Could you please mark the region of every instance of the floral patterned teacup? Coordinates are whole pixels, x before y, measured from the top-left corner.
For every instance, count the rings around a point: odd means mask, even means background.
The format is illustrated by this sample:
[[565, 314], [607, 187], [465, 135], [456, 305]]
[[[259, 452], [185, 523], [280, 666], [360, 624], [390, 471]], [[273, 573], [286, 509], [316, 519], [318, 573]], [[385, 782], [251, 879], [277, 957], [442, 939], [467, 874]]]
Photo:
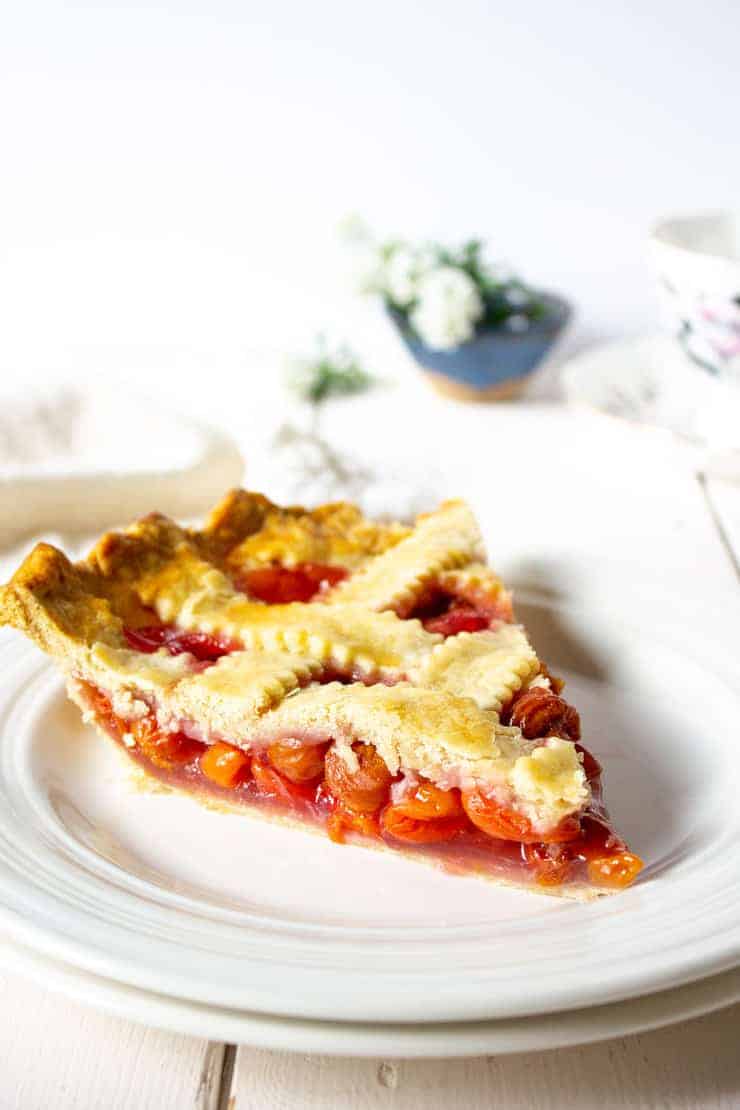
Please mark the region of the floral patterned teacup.
[[729, 213], [720, 212], [663, 219], [654, 227], [650, 240], [650, 248], [670, 326], [682, 347], [694, 362], [723, 381], [740, 385], [740, 223]]

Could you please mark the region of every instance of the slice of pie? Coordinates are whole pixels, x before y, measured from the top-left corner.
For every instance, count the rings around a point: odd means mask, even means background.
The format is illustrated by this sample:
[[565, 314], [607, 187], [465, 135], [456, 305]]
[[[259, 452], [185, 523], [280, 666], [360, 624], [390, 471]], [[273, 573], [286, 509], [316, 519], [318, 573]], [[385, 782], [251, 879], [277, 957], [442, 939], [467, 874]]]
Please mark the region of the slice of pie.
[[201, 531], [186, 530], [157, 513], [101, 539], [87, 559], [74, 565], [55, 547], [38, 544], [0, 594], [0, 622], [20, 628], [58, 661], [82, 714], [152, 776], [185, 791], [324, 830], [334, 842], [356, 841], [429, 859], [449, 870], [582, 899], [621, 889], [632, 882], [643, 865], [612, 830], [601, 797], [601, 765], [580, 743], [579, 715], [561, 696], [561, 683], [550, 675], [513, 615], [510, 595], [487, 565], [476, 520], [464, 502], [449, 501], [414, 525], [371, 523], [351, 504], [328, 504], [311, 511], [278, 507], [261, 495], [235, 490], [214, 509]]

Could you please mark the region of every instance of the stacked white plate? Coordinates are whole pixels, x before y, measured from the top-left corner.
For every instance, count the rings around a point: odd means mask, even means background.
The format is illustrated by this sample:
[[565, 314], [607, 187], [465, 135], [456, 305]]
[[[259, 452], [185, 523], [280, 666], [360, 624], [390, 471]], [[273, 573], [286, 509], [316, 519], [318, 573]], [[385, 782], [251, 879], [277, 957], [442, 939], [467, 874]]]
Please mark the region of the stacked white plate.
[[[648, 863], [643, 878], [627, 892], [584, 905], [507, 890], [240, 815], [214, 812], [183, 796], [144, 789], [116, 750], [83, 726], [48, 662], [13, 635], [0, 639], [0, 916], [5, 958], [45, 984], [129, 1018], [216, 1039], [305, 1051], [360, 1055], [438, 1056], [523, 1051], [599, 1039], [677, 1020], [739, 999], [740, 855], [736, 739], [740, 686], [731, 640], [716, 622], [711, 637], [697, 635], [697, 623], [667, 606], [660, 621], [646, 620], [637, 596], [582, 588], [580, 597], [521, 591], [519, 611], [544, 659], [569, 681], [569, 697], [581, 709], [588, 745], [606, 765], [607, 798], [618, 828]], [[585, 425], [559, 414], [514, 409], [489, 416], [460, 416], [470, 433], [485, 426], [497, 451], [530, 435], [555, 443]], [[490, 549], [500, 548], [494, 520], [518, 523], [531, 579], [543, 522], [527, 534], [525, 517], [515, 518], [522, 494], [511, 491], [511, 511], [483, 514]], [[539, 550], [562, 554], [562, 542], [548, 525]], [[567, 461], [553, 465], [547, 477], [552, 491], [567, 471]], [[594, 431], [599, 443], [617, 431]], [[486, 498], [477, 485], [475, 507]]]

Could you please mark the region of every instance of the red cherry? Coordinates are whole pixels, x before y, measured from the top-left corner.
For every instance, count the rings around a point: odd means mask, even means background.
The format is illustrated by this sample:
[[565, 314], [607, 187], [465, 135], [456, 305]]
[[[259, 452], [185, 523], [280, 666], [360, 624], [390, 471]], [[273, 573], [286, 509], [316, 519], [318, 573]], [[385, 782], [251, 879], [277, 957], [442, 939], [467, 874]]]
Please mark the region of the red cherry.
[[490, 627], [490, 618], [467, 604], [455, 604], [447, 612], [437, 616], [428, 618], [423, 621], [424, 627], [429, 632], [450, 636], [463, 632], [476, 632]]
[[165, 645], [170, 654], [175, 655], [188, 652], [201, 662], [212, 662], [235, 650], [235, 646], [210, 634], [199, 632], [190, 632], [176, 633], [165, 640]]
[[166, 648], [170, 654], [175, 655], [188, 652], [201, 662], [212, 662], [236, 649], [236, 645], [207, 633], [181, 631], [171, 625], [160, 625], [136, 629], [124, 628], [124, 636], [132, 649], [146, 653], [152, 653], [162, 647]]
[[575, 744], [576, 750], [583, 756], [583, 767], [587, 780], [591, 782], [598, 778], [602, 772], [602, 766], [592, 754], [580, 744]]
[[321, 591], [331, 587], [347, 576], [347, 571], [340, 567], [311, 563], [303, 563], [290, 568], [274, 565], [250, 569], [239, 576], [237, 585], [251, 596], [268, 604], [286, 604], [294, 602], [307, 603]]

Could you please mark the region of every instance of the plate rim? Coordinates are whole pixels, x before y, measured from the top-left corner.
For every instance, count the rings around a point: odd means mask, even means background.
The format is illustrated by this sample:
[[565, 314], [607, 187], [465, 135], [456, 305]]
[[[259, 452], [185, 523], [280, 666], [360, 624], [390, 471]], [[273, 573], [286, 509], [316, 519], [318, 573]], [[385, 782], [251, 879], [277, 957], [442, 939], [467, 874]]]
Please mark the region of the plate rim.
[[381, 1056], [402, 1059], [465, 1058], [571, 1048], [664, 1028], [708, 1014], [740, 1002], [740, 968], [654, 994], [603, 1005], [536, 1016], [469, 1022], [399, 1024], [338, 1022], [281, 1016], [214, 1006], [149, 991], [57, 961], [0, 935], [0, 966], [19, 974], [39, 986], [118, 1018], [175, 1033], [267, 1050], [365, 1058]]

